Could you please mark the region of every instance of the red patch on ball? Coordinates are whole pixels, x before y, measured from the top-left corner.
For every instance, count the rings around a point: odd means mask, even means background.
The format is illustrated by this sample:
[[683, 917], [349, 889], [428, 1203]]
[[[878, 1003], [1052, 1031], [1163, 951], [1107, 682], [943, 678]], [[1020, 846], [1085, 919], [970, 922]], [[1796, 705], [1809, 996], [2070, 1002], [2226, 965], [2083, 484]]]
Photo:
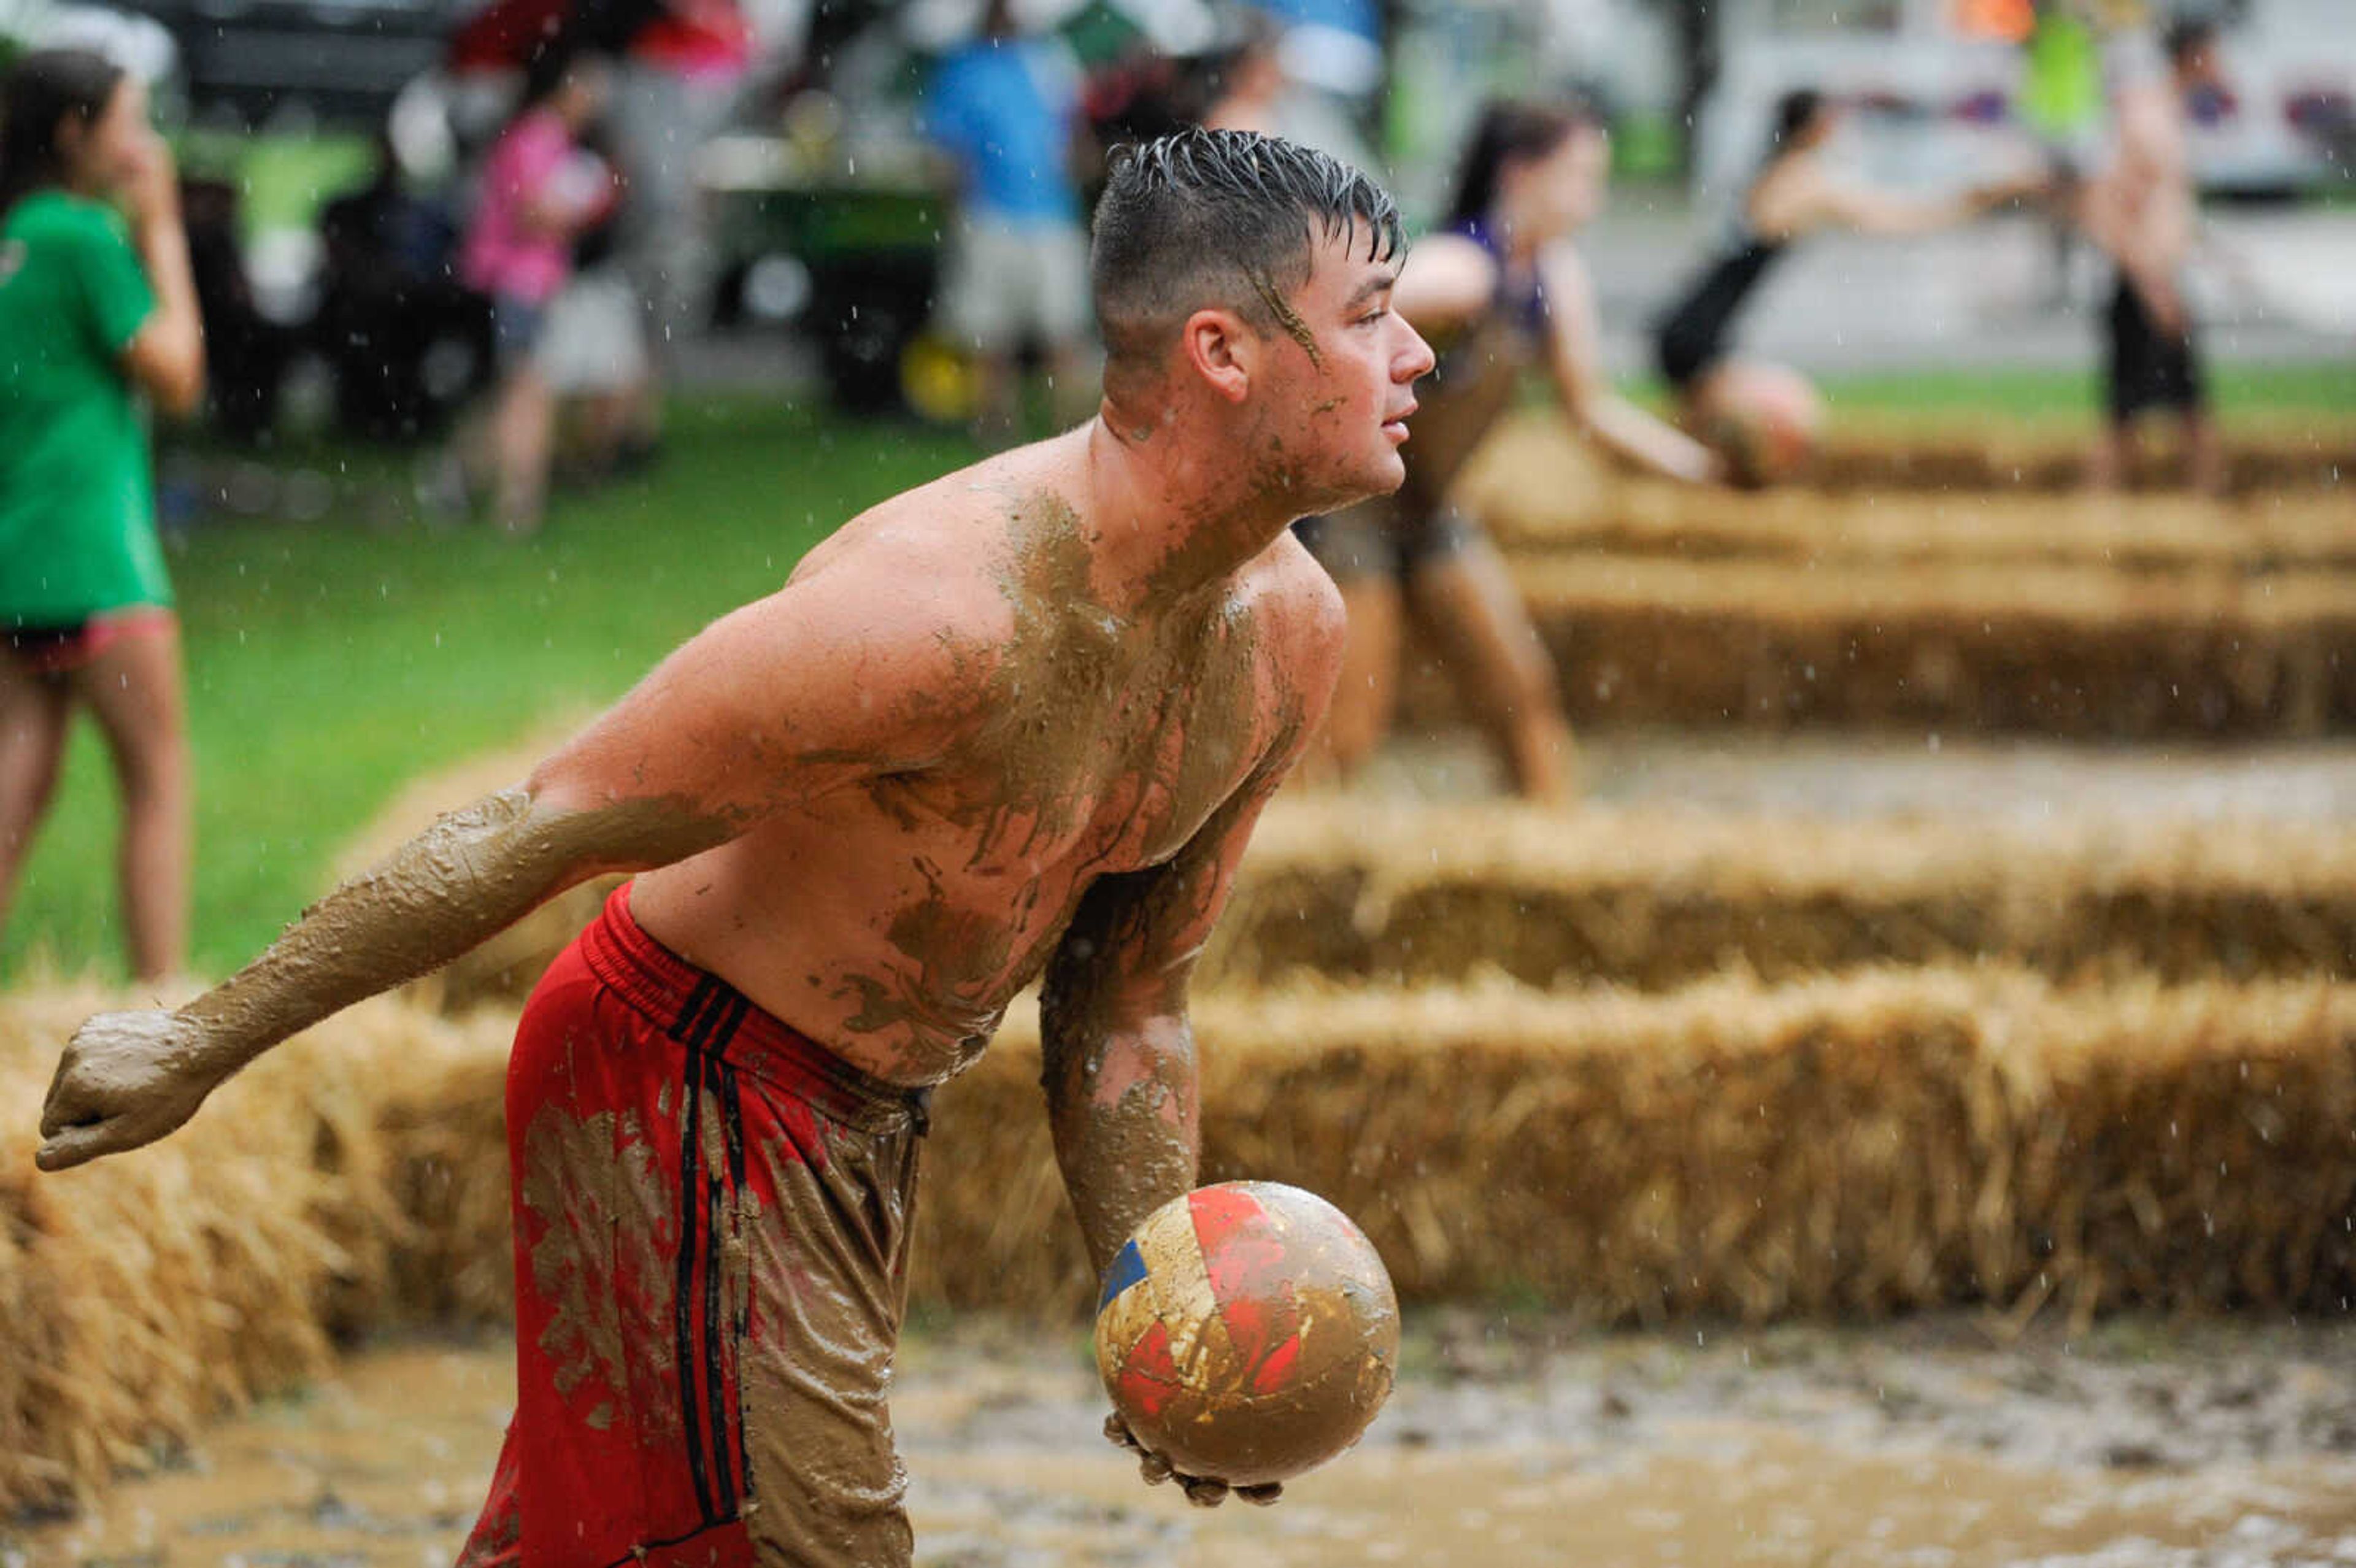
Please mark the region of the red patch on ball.
[[1398, 1323], [1395, 1292], [1377, 1254], [1358, 1228], [1327, 1201], [1299, 1189], [1273, 1183], [1240, 1182], [1202, 1187], [1149, 1215], [1109, 1268], [1095, 1326], [1098, 1367], [1108, 1392], [1133, 1435], [1182, 1472], [1242, 1486], [1288, 1480], [1346, 1450], [1363, 1434], [1390, 1392], [1398, 1360]]

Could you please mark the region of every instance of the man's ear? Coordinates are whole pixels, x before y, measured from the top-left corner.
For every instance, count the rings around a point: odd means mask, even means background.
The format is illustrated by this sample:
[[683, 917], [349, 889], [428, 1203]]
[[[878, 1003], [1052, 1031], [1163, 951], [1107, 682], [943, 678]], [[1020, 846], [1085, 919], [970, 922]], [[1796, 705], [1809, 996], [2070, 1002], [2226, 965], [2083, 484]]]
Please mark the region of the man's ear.
[[1235, 312], [1206, 307], [1189, 315], [1182, 329], [1182, 352], [1189, 368], [1225, 400], [1239, 403], [1247, 397], [1258, 363], [1259, 339]]

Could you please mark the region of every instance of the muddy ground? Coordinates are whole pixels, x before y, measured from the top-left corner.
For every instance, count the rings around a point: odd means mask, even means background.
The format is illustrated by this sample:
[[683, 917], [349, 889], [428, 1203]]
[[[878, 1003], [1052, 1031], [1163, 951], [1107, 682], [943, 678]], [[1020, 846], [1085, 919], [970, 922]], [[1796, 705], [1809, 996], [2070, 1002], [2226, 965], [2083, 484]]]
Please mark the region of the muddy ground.
[[[2118, 1321], [2073, 1341], [2039, 1324], [2016, 1339], [1996, 1319], [1950, 1317], [1860, 1331], [1785, 1328], [1602, 1337], [1544, 1317], [1466, 1310], [1414, 1321], [1399, 1392], [1361, 1448], [1296, 1485], [1276, 1509], [1193, 1509], [1170, 1488], [1149, 1489], [1097, 1434], [1103, 1408], [1081, 1335], [989, 1321], [920, 1328], [905, 1346], [895, 1406], [923, 1563], [937, 1568], [1329, 1568], [1365, 1563], [1769, 1565], [1917, 1568], [2237, 1568], [2258, 1564], [2356, 1564], [2356, 1327]], [[207, 1564], [279, 1568], [447, 1564], [465, 1534], [494, 1458], [512, 1393], [508, 1344], [496, 1340], [396, 1342], [353, 1358], [333, 1382], [220, 1427], [163, 1473], [119, 1486], [86, 1520], [0, 1531], [0, 1562], [10, 1568]]]

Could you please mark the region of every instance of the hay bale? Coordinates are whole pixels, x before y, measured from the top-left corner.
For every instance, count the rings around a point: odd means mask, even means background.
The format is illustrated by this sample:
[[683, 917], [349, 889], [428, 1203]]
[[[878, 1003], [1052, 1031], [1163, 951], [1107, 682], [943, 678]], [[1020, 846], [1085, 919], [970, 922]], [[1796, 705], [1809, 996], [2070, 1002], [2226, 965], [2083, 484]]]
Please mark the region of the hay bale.
[[[1836, 495], [1862, 491], [2057, 494], [2082, 489], [2093, 422], [1996, 418], [1837, 416], [1806, 475], [1806, 489]], [[1543, 495], [1549, 507], [1610, 506], [1629, 477], [1589, 448], [1555, 409], [1531, 409], [1505, 421], [1475, 455], [1459, 484], [1457, 497], [1485, 517]], [[2235, 419], [2225, 432], [2228, 489], [2238, 496], [2288, 490], [2331, 490], [2356, 468], [2356, 421], [2286, 414]], [[2181, 483], [2181, 463], [2170, 455], [2138, 455], [2131, 478], [2140, 485], [2172, 486]]]
[[1775, 560], [1794, 565], [1855, 561], [1929, 564], [2015, 561], [2029, 565], [2081, 565], [2132, 573], [2202, 572], [2236, 576], [2294, 570], [2346, 571], [2356, 565], [2356, 538], [2347, 527], [2348, 503], [2335, 496], [2275, 492], [2235, 501], [2181, 496], [2050, 496], [1977, 492], [1833, 496], [1797, 488], [1744, 495], [1631, 478], [1603, 501], [1561, 495], [1543, 485], [1519, 485], [1497, 495], [1482, 516], [1494, 539], [1509, 552], [1580, 551], [1706, 560], [1744, 557]]
[[[1457, 989], [1268, 992], [1200, 999], [1205, 1175], [1289, 1180], [1325, 1194], [1367, 1228], [1405, 1300], [1538, 1300], [1609, 1322], [1658, 1323], [1687, 1315], [1875, 1317], [1939, 1305], [2064, 1303], [2079, 1315], [2118, 1307], [2342, 1311], [2356, 1285], [2356, 1242], [2343, 1223], [2356, 1192], [2356, 988], [2309, 983], [2062, 990], [2017, 970], [1878, 972], [1772, 988], [1748, 977], [1715, 980], [1666, 996], [1544, 993], [1496, 984]], [[937, 1171], [921, 1208], [915, 1291], [920, 1299], [1078, 1315], [1092, 1298], [1075, 1226], [1066, 1212], [1039, 1105], [1035, 1034], [1020, 1019], [979, 1067], [941, 1093], [928, 1158]]]
[[[1936, 569], [1847, 561], [1804, 570], [1767, 561], [1547, 556], [1517, 560], [1515, 577], [1561, 671], [1566, 709], [1580, 720], [1786, 728], [1816, 723], [2115, 737], [2319, 733], [2356, 724], [2356, 578], [2289, 571], [2249, 580], [2213, 576], [2136, 577], [2098, 568], [1954, 564]], [[1419, 722], [1442, 721], [1453, 712], [1453, 692], [1424, 670], [1407, 682], [1407, 711]]]
[[2279, 824], [2067, 823], [2038, 827], [1954, 821], [1823, 822], [1593, 809], [1569, 816], [1502, 802], [1459, 806], [1381, 805], [1288, 795], [1264, 816], [1202, 970], [1205, 985], [1274, 984], [1306, 971], [1329, 978], [1391, 984], [1454, 983], [1490, 968], [1538, 987], [1598, 982], [1661, 990], [1732, 966], [1774, 980], [1872, 964], [2002, 960], [2062, 978], [2148, 973], [2171, 980], [2307, 976], [2356, 981], [2356, 852], [2344, 831]]
[[108, 1476], [180, 1445], [204, 1419], [314, 1378], [327, 1368], [337, 1339], [396, 1321], [412, 1297], [419, 1234], [401, 1205], [405, 1165], [416, 1157], [380, 1133], [386, 1110], [425, 1102], [445, 1109], [445, 1067], [486, 1049], [483, 1032], [462, 1030], [388, 997], [362, 1005], [272, 1053], [222, 1089], [187, 1128], [141, 1154], [47, 1178], [31, 1167], [40, 1104], [63, 1040], [90, 1012], [134, 1001], [82, 987], [0, 999], [0, 1301], [7, 1307], [11, 1353], [0, 1360], [0, 1512], [83, 1498]]

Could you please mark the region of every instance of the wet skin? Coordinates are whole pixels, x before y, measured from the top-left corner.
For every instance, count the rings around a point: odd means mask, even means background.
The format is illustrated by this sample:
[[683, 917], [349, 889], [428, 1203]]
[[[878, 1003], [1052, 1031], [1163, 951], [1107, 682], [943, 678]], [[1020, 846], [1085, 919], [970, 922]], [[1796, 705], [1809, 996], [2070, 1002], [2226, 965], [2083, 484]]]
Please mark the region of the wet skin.
[[[1322, 668], [1333, 607], [1323, 575], [1289, 538], [1276, 540], [1236, 571], [1154, 604], [1100, 580], [1079, 510], [1087, 429], [924, 487], [859, 520], [810, 558], [788, 592], [866, 600], [903, 643], [850, 672], [905, 747], [882, 769], [763, 820], [729, 841], [639, 878], [632, 908], [648, 933], [869, 1072], [901, 1084], [939, 1082], [984, 1048], [1011, 997], [1039, 975], [1092, 880], [1171, 863], [1237, 792], [1295, 746], [1308, 703], [1301, 675]], [[1159, 962], [1176, 962], [1207, 933], [1211, 909], [1194, 909], [1203, 931], [1175, 931]], [[788, 748], [791, 738], [712, 736], [712, 745]], [[808, 752], [793, 761], [815, 772], [845, 765]]]
[[1386, 307], [1396, 269], [1354, 231], [1325, 237], [1280, 321], [1257, 326], [1242, 308], [1206, 304], [1173, 325], [1166, 361], [1125, 383], [1089, 425], [920, 487], [855, 519], [809, 557], [784, 589], [713, 623], [519, 786], [453, 814], [315, 907], [248, 968], [180, 1011], [101, 1014], [70, 1041], [45, 1108], [39, 1164], [55, 1170], [165, 1136], [246, 1060], [340, 1008], [448, 960], [564, 887], [609, 869], [641, 872], [632, 908], [649, 933], [862, 1070], [903, 1085], [938, 1082], [977, 1055], [1012, 995], [1044, 970], [1049, 1112], [1080, 1221], [1100, 1265], [1141, 1215], [1194, 1180], [1194, 1069], [1183, 989], [1256, 817], [1320, 718], [1337, 668], [1343, 621], [1333, 585], [1285, 531], [1291, 519], [1398, 486], [1412, 382], [1432, 364], [1423, 340]]

